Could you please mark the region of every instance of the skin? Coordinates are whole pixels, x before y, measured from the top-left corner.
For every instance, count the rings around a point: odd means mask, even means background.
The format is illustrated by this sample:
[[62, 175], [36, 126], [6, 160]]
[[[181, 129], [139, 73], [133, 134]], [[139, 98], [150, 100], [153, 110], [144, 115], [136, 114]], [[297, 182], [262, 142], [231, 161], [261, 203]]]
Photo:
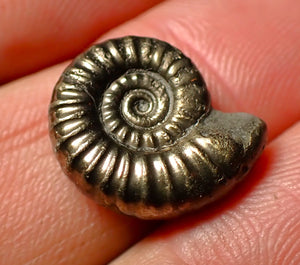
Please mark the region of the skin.
[[[3, 84], [0, 89], [0, 264], [106, 264], [110, 261], [114, 264], [280, 264], [300, 264], [300, 80], [300, 45], [299, 16], [300, 2], [293, 0], [211, 0], [165, 1], [159, 4], [155, 1], [129, 1], [125, 8], [118, 8], [118, 1], [104, 1], [103, 6], [99, 6], [99, 1], [69, 1], [62, 5], [61, 1], [55, 0], [51, 9], [48, 1], [10, 1], [0, 0], [0, 36], [0, 79]], [[155, 37], [175, 45], [194, 61], [206, 80], [214, 107], [227, 112], [249, 112], [267, 121], [269, 140], [266, 149], [247, 178], [228, 196], [198, 212], [173, 220], [160, 223], [143, 221], [117, 214], [97, 205], [78, 191], [62, 172], [53, 154], [48, 135], [48, 107], [53, 87], [60, 74], [69, 62], [54, 64], [73, 56], [99, 37], [98, 41], [130, 34]], [[29, 75], [24, 74], [37, 70], [42, 70]], [[116, 8], [117, 14], [109, 15]], [[23, 76], [9, 83], [4, 82]]]

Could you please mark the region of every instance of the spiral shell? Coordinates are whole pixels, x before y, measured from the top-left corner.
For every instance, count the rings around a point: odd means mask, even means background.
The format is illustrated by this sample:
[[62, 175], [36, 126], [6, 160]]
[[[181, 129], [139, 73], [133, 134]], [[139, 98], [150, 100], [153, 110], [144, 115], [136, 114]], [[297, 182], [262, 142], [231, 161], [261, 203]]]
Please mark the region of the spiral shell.
[[211, 108], [208, 91], [202, 77], [192, 62], [177, 49], [162, 41], [149, 38], [128, 36], [123, 38], [110, 40], [92, 47], [77, 57], [64, 72], [54, 89], [49, 111], [50, 129], [51, 138], [55, 151], [65, 173], [84, 191], [100, 204], [116, 209], [124, 213], [146, 219], [156, 219], [173, 217], [190, 210], [197, 209], [224, 194], [245, 175], [262, 150], [266, 139], [266, 127], [264, 121], [245, 113], [231, 114], [224, 114]]

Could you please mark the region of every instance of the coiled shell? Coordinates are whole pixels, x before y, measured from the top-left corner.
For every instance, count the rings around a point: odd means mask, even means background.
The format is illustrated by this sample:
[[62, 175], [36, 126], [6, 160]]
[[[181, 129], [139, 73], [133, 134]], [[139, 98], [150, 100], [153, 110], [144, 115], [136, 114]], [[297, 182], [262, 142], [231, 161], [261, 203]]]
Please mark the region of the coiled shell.
[[227, 192], [245, 175], [262, 150], [266, 139], [266, 127], [264, 121], [245, 113], [231, 114], [224, 114], [211, 108], [208, 92], [202, 77], [191, 61], [177, 49], [166, 43], [155, 39], [130, 36], [118, 39], [110, 40], [92, 47], [76, 58], [70, 66], [66, 69], [55, 87], [49, 110], [50, 134], [55, 151], [65, 173], [86, 193], [102, 205], [116, 209], [124, 213], [146, 219], [157, 219], [173, 217], [185, 212], [197, 209]]

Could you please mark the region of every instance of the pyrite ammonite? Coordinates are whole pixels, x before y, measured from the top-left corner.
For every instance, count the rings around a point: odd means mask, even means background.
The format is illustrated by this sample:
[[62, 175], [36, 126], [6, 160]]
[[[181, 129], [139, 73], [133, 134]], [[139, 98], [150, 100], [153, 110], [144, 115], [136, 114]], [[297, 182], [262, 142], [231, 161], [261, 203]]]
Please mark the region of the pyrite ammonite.
[[160, 219], [174, 217], [188, 211], [195, 210], [225, 194], [247, 173], [262, 151], [266, 141], [266, 125], [261, 119], [245, 113], [224, 113], [212, 109], [208, 92], [204, 80], [192, 62], [182, 52], [165, 42], [152, 38], [129, 36], [110, 40], [93, 46], [76, 58], [64, 72], [55, 87], [49, 109], [50, 133], [55, 152], [64, 171], [83, 191], [91, 196], [97, 203], [117, 210], [123, 213], [145, 219]]

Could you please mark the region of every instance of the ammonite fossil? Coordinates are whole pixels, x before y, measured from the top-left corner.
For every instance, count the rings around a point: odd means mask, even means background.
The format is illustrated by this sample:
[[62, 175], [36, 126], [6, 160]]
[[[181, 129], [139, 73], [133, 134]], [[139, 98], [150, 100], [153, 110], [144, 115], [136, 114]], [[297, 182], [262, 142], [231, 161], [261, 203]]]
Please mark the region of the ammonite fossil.
[[226, 114], [212, 109], [208, 92], [204, 80], [192, 62], [178, 50], [165, 42], [150, 38], [129, 36], [123, 38], [115, 39], [93, 46], [75, 59], [62, 75], [55, 87], [49, 112], [51, 138], [55, 151], [64, 171], [83, 191], [91, 196], [99, 204], [113, 208], [123, 213], [145, 219], [158, 219], [174, 217], [191, 210], [197, 209], [227, 193], [249, 170], [262, 151], [266, 140], [266, 125], [261, 119], [245, 113]]

